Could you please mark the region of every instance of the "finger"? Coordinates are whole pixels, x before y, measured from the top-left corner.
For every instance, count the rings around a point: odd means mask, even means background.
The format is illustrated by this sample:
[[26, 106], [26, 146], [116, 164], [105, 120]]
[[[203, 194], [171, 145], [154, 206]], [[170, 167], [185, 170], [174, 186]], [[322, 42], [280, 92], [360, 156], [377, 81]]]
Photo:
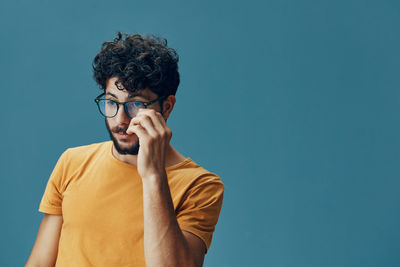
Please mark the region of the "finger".
[[146, 146], [146, 143], [148, 143], [149, 136], [145, 129], [140, 125], [133, 125], [129, 127], [129, 128], [131, 132], [137, 135], [138, 139], [139, 145], [144, 146]]
[[143, 141], [148, 138], [148, 134], [144, 128], [139, 124], [135, 124], [137, 125], [130, 125], [126, 131], [127, 134], [136, 134], [138, 136], [139, 142]]
[[149, 116], [155, 129], [160, 135], [164, 135], [166, 132], [168, 128], [168, 127], [166, 124], [164, 119], [160, 113], [152, 109], [150, 109], [141, 113], [141, 115], [145, 115]]
[[151, 137], [156, 137], [160, 135], [154, 126], [154, 125], [151, 118], [148, 114], [142, 114], [141, 116], [134, 120], [133, 121], [132, 123], [135, 124], [139, 124], [144, 128], [145, 128], [147, 132]]
[[155, 114], [157, 119], [152, 123], [154, 123], [156, 128], [159, 129], [164, 129], [162, 130], [168, 129], [168, 127], [165, 120], [162, 115], [161, 113], [157, 112]]

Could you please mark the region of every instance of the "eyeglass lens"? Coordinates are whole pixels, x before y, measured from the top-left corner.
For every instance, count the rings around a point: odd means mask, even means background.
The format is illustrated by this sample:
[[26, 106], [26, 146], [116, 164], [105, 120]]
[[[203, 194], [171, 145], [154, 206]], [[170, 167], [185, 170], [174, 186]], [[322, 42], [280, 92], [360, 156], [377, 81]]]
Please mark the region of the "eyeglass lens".
[[[116, 115], [118, 110], [118, 103], [112, 100], [102, 99], [100, 99], [98, 103], [100, 111], [101, 111], [102, 115], [108, 117], [112, 117]], [[131, 118], [135, 117], [140, 109], [145, 107], [142, 103], [138, 102], [129, 102], [124, 104], [125, 110]]]

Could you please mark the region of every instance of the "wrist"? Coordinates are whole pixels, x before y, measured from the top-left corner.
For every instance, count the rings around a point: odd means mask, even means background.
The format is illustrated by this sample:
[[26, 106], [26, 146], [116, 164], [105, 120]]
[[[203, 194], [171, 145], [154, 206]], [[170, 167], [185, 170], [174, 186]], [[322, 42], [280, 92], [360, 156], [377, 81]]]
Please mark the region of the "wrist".
[[163, 172], [156, 174], [149, 175], [144, 177], [142, 177], [142, 180], [143, 184], [161, 184], [165, 181], [167, 181], [167, 176], [165, 170]]

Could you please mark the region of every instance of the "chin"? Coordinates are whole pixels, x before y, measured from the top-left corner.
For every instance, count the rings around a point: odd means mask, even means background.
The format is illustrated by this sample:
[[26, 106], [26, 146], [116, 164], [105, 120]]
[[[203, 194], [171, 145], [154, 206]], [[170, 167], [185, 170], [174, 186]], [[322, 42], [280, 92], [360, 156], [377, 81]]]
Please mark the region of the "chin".
[[119, 154], [127, 155], [125, 154], [133, 155], [137, 155], [139, 150], [139, 143], [137, 139], [127, 140], [125, 137], [122, 142], [118, 137], [114, 137], [114, 134], [112, 139], [115, 148]]
[[121, 136], [110, 129], [107, 119], [106, 118], [105, 122], [107, 130], [109, 134], [110, 138], [113, 142], [115, 148], [119, 154], [124, 154], [137, 155], [139, 150], [139, 142], [138, 137], [134, 134], [131, 135], [126, 137]]

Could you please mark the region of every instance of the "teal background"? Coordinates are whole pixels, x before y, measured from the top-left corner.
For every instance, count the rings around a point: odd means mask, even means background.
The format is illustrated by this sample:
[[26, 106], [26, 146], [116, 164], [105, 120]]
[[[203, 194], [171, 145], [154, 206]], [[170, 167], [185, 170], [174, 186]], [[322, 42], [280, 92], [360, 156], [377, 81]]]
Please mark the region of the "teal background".
[[211, 247], [203, 266], [274, 266], [278, 267], [307, 266], [400, 266], [399, 124], [400, 1], [343, 1], [279, 0], [269, 1], [19, 1], [3, 0], [0, 5], [0, 67], [2, 99], [1, 103], [0, 206], [2, 213], [0, 224], [0, 266], [23, 266], [31, 251], [43, 214], [37, 210], [49, 176], [60, 154], [69, 147], [108, 140], [104, 123], [92, 99], [100, 92], [92, 77], [91, 64], [103, 41], [114, 39], [117, 30], [132, 33], [152, 33], [166, 37], [170, 46], [176, 49], [180, 57], [181, 84], [178, 90], [175, 108], [168, 122], [173, 132], [172, 144], [183, 154], [190, 157], [207, 169], [220, 175], [226, 186], [224, 204]]

